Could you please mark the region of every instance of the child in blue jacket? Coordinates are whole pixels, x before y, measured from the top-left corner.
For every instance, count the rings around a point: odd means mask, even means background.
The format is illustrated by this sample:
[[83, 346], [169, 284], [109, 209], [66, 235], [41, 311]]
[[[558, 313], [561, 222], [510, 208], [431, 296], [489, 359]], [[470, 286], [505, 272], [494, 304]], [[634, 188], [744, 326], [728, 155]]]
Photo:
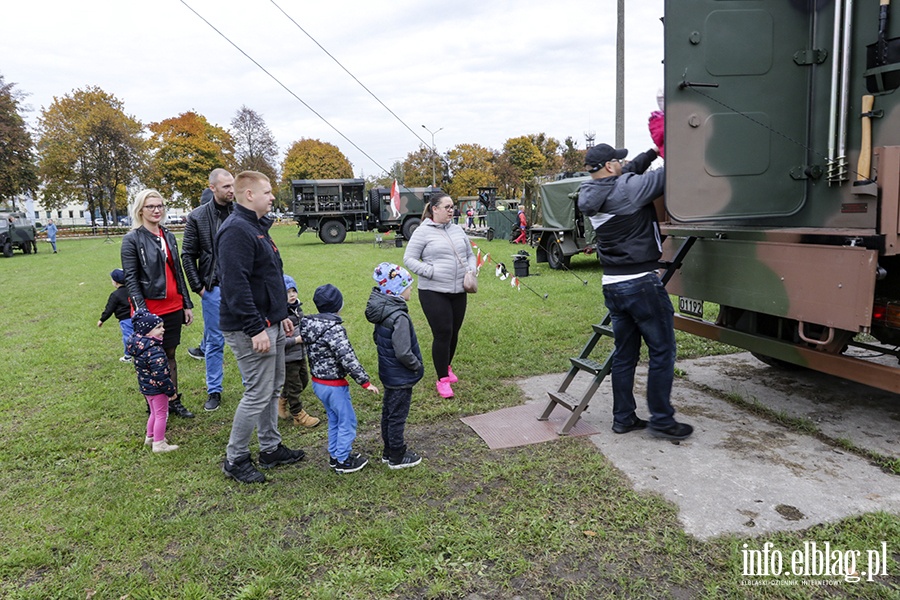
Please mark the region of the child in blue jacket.
[[421, 461], [421, 456], [407, 449], [404, 437], [404, 430], [410, 407], [413, 387], [423, 376], [424, 372], [422, 356], [407, 304], [411, 294], [413, 279], [407, 270], [395, 264], [384, 262], [375, 267], [373, 278], [377, 284], [371, 292], [365, 312], [367, 320], [374, 324], [373, 338], [377, 349], [379, 361], [379, 377], [385, 389], [382, 412], [381, 429], [384, 445], [382, 460], [391, 469], [399, 469], [417, 466]]

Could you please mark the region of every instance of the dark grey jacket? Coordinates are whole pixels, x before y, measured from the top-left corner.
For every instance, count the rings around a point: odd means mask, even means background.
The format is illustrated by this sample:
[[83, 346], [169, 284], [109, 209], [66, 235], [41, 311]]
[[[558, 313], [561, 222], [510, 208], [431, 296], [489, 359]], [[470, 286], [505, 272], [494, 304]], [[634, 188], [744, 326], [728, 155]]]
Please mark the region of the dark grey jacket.
[[[220, 225], [215, 202], [211, 201], [193, 210], [188, 216], [185, 225], [183, 240], [182, 259], [184, 270], [188, 283], [193, 291], [199, 294], [202, 289], [211, 289], [219, 284], [216, 274], [216, 234]], [[228, 214], [232, 211], [233, 205], [228, 203]]]

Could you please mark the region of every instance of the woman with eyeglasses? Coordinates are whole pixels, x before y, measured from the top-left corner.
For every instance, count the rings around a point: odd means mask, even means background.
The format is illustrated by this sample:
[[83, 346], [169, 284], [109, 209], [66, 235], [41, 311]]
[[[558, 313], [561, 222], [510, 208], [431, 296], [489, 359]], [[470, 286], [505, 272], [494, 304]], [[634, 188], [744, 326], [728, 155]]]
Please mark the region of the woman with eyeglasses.
[[[172, 381], [178, 388], [176, 350], [180, 343], [182, 325], [189, 325], [193, 320], [192, 305], [182, 268], [182, 264], [176, 240], [173, 234], [162, 225], [165, 220], [165, 203], [159, 191], [149, 189], [139, 192], [131, 208], [132, 230], [123, 237], [121, 249], [122, 268], [125, 273], [126, 285], [133, 310], [144, 309], [162, 318], [165, 330], [162, 346], [167, 356]], [[181, 393], [177, 393], [176, 398], [169, 402], [169, 412], [184, 418], [193, 418], [194, 414], [181, 403]]]
[[463, 286], [465, 272], [476, 270], [476, 260], [468, 237], [460, 226], [453, 223], [454, 203], [451, 197], [445, 193], [439, 192], [431, 197], [426, 204], [421, 223], [411, 236], [404, 255], [404, 265], [419, 277], [417, 294], [433, 335], [432, 358], [437, 377], [436, 388], [441, 397], [448, 398], [455, 396], [450, 384], [459, 381], [451, 367], [457, 347], [459, 332], [466, 313], [467, 295]]

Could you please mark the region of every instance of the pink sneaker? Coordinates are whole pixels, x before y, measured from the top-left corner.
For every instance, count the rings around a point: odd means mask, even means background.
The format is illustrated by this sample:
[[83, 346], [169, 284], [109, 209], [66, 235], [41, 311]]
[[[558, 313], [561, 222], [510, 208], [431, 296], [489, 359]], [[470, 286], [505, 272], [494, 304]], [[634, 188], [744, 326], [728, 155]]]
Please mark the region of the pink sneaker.
[[448, 366], [448, 377], [449, 383], [456, 383], [458, 382], [458, 378], [455, 374], [452, 369], [452, 367]]
[[449, 377], [439, 379], [436, 383], [436, 387], [439, 394], [442, 398], [450, 398], [454, 396], [454, 393], [450, 385], [450, 381]]

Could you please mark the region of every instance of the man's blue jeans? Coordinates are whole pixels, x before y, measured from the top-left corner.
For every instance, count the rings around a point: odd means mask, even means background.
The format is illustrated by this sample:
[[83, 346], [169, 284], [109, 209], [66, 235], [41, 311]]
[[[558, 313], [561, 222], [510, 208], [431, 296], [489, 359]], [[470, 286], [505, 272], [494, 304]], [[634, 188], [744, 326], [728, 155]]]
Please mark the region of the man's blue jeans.
[[626, 426], [634, 423], [636, 405], [633, 391], [635, 370], [640, 356], [641, 338], [648, 345], [649, 361], [647, 384], [647, 401], [650, 414], [650, 426], [655, 429], [666, 429], [675, 423], [670, 397], [674, 376], [674, 365], [676, 350], [673, 319], [674, 311], [667, 292], [656, 274], [649, 274], [633, 280], [603, 286], [605, 302], [611, 316], [615, 342], [615, 349], [612, 361], [611, 376], [613, 391], [613, 414], [615, 423]]
[[220, 301], [220, 290], [218, 286], [205, 291], [201, 299], [203, 315], [204, 330], [206, 379], [207, 393], [222, 392], [223, 375], [224, 337], [219, 327]]

